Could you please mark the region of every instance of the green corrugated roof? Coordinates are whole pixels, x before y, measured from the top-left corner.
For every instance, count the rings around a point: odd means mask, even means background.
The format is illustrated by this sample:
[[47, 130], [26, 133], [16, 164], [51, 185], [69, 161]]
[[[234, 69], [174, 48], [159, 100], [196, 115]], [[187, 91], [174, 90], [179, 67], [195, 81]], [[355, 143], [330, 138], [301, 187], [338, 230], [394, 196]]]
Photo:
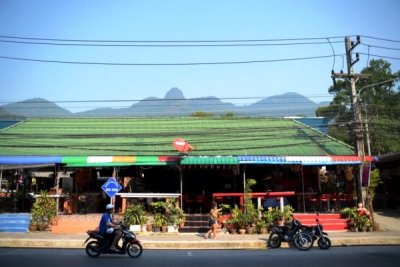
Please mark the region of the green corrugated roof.
[[[178, 138], [185, 138], [195, 149], [190, 152], [190, 156], [224, 156], [247, 155], [315, 156], [332, 155], [353, 155], [354, 151], [351, 147], [326, 136], [304, 125], [289, 119], [261, 118], [210, 118], [183, 117], [179, 118], [84, 118], [62, 119], [31, 119], [0, 132], [0, 155], [57, 155], [61, 156], [124, 155], [147, 156], [170, 155], [179, 155], [172, 145], [173, 139]], [[82, 163], [78, 157], [75, 163]]]

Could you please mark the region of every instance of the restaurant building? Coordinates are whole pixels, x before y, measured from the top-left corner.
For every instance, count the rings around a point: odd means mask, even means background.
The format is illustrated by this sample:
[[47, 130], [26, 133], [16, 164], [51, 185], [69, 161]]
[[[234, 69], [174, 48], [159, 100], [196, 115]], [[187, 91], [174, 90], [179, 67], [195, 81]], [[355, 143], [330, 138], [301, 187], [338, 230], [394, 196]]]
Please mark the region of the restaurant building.
[[[123, 186], [114, 202], [121, 213], [131, 201], [147, 203], [159, 198], [178, 197], [185, 213], [202, 213], [208, 210], [211, 200], [240, 205], [240, 199], [233, 193], [243, 193], [246, 179], [251, 178], [257, 180], [252, 192], [294, 192], [285, 199], [298, 212], [309, 212], [317, 210], [331, 212], [346, 206], [355, 206], [355, 190], [357, 181], [354, 176], [361, 160], [354, 152], [353, 147], [338, 141], [317, 129], [294, 119], [270, 118], [184, 117], [178, 118], [113, 118], [29, 119], [12, 125], [0, 131], [1, 211], [29, 212], [31, 200], [25, 196], [33, 196], [43, 189], [58, 197], [59, 213], [99, 213], [110, 200], [100, 187], [112, 176]], [[367, 162], [373, 161], [373, 157], [366, 157]], [[261, 198], [262, 204], [266, 203], [266, 198]]]

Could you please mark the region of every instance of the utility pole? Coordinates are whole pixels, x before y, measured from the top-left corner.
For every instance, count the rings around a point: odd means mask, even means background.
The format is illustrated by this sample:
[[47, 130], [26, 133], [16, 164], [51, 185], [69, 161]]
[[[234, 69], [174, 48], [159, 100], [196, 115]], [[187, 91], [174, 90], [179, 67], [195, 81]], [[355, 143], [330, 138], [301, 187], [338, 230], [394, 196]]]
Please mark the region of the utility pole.
[[360, 157], [361, 161], [358, 172], [356, 172], [355, 183], [357, 195], [357, 201], [363, 203], [365, 198], [366, 192], [365, 187], [363, 191], [362, 184], [363, 171], [365, 160], [365, 154], [363, 132], [362, 126], [361, 109], [360, 104], [358, 100], [358, 95], [356, 89], [356, 82], [360, 79], [364, 79], [368, 78], [368, 75], [360, 74], [355, 74], [353, 71], [353, 65], [359, 61], [359, 55], [360, 54], [356, 53], [356, 60], [353, 61], [352, 56], [352, 51], [360, 42], [360, 38], [358, 35], [357, 38], [356, 43], [352, 42], [349, 37], [345, 37], [345, 43], [347, 66], [347, 73], [335, 73], [332, 69], [332, 78], [334, 82], [336, 78], [346, 79], [350, 84], [351, 88], [351, 92], [352, 108], [354, 121], [353, 125], [354, 129], [354, 141], [357, 155]]

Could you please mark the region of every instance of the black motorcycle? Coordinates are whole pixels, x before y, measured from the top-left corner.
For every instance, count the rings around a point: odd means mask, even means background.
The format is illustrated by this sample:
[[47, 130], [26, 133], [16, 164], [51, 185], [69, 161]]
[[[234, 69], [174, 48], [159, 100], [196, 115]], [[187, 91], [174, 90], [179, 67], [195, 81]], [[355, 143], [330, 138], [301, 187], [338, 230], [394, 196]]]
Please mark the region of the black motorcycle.
[[329, 234], [323, 231], [323, 226], [324, 225], [320, 224], [319, 218], [319, 214], [317, 212], [317, 217], [316, 219], [317, 225], [311, 226], [303, 226], [299, 227], [304, 231], [307, 231], [312, 237], [314, 241], [317, 240], [318, 247], [321, 249], [329, 249], [331, 246], [331, 240], [326, 236]]
[[[89, 257], [97, 257], [101, 254], [120, 254], [122, 255], [127, 253], [130, 257], [134, 258], [138, 258], [142, 254], [143, 250], [142, 246], [140, 242], [136, 237], [134, 233], [128, 229], [126, 225], [120, 224], [121, 229], [122, 233], [122, 247], [117, 246], [118, 251], [114, 251], [110, 249], [112, 242], [114, 238], [114, 234], [108, 234], [102, 235], [97, 231], [88, 230], [87, 233], [89, 236], [86, 240], [83, 245], [87, 244], [85, 249], [86, 253]], [[91, 239], [96, 239], [92, 240]]]
[[294, 218], [292, 221], [281, 226], [275, 225], [271, 225], [270, 230], [271, 231], [268, 242], [269, 247], [274, 248], [278, 248], [281, 246], [281, 242], [287, 242], [290, 244], [294, 244], [294, 246], [300, 250], [304, 251], [309, 250], [312, 246], [314, 241], [311, 235], [307, 232], [303, 232], [300, 228], [301, 225], [299, 221]]

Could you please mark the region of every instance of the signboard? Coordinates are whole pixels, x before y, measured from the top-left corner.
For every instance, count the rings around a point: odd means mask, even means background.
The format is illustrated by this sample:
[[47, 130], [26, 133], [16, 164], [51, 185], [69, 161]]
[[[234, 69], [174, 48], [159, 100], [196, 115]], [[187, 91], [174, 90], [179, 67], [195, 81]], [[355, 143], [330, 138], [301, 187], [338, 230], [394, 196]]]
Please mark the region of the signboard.
[[186, 152], [186, 153], [193, 149], [193, 147], [185, 140], [181, 138], [177, 138], [173, 140], [173, 147], [180, 152]]
[[113, 198], [122, 188], [122, 186], [117, 182], [115, 178], [112, 177], [108, 179], [107, 182], [104, 183], [101, 188], [102, 188], [105, 193], [111, 198]]

